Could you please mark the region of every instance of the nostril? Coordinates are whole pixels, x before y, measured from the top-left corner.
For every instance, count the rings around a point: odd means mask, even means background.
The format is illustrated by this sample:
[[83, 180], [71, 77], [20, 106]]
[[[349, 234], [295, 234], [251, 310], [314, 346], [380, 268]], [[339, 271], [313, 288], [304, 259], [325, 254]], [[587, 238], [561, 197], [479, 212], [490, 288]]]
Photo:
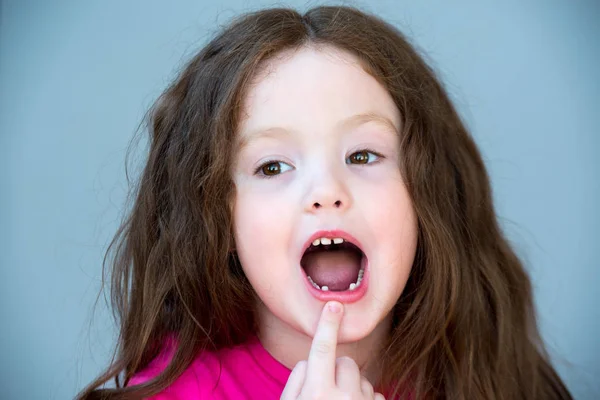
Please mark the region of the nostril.
[[[321, 203], [316, 202], [312, 204], [314, 209], [319, 209], [323, 207]], [[334, 203], [334, 207], [336, 208], [340, 208], [342, 206], [342, 202], [339, 200], [338, 200]]]

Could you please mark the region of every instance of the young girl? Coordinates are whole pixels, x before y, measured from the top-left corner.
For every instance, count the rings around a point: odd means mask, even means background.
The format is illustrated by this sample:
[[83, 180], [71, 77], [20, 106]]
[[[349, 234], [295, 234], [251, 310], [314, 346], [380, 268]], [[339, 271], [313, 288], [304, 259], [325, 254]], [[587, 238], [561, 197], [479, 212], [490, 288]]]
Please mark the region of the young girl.
[[[349, 7], [317, 7], [302, 15], [291, 9], [267, 9], [240, 17], [199, 52], [157, 102], [150, 113], [151, 148], [131, 212], [110, 246], [116, 250], [112, 272], [112, 298], [121, 322], [118, 357], [101, 376], [80, 394], [77, 399], [277, 399], [382, 399], [568, 399], [572, 398], [550, 363], [536, 326], [530, 280], [500, 229], [494, 211], [489, 180], [479, 152], [438, 80], [399, 31], [380, 19]], [[117, 388], [101, 388], [113, 378]]]

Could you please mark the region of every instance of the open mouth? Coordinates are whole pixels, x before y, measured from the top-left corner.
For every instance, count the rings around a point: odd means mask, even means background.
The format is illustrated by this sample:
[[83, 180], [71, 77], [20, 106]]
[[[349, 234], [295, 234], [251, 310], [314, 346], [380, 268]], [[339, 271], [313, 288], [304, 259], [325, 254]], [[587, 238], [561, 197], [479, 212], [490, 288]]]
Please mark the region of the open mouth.
[[365, 262], [366, 257], [362, 250], [354, 244], [347, 240], [340, 238], [320, 238], [314, 240], [310, 246], [305, 250], [300, 263], [313, 287], [322, 291], [342, 292], [347, 291], [354, 291], [360, 286], [363, 279]]

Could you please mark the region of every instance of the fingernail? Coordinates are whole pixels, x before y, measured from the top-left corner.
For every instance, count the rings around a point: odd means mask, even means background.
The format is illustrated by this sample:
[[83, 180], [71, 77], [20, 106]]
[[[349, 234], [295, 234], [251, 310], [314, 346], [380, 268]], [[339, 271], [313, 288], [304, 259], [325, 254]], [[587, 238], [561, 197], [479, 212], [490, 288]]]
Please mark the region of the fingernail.
[[328, 309], [333, 313], [337, 313], [341, 312], [342, 308], [342, 306], [340, 303], [336, 302], [332, 302], [328, 303]]

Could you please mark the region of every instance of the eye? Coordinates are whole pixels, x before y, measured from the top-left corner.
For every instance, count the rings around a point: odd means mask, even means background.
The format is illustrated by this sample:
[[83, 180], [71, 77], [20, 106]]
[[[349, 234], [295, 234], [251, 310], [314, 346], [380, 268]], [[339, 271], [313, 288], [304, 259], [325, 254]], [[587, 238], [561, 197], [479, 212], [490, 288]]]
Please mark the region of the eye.
[[292, 169], [290, 165], [284, 162], [280, 161], [268, 161], [258, 167], [255, 171], [255, 175], [262, 175], [263, 177], [270, 178]]
[[364, 149], [353, 153], [346, 159], [346, 164], [370, 164], [379, 161], [379, 159], [384, 157], [382, 155], [368, 149]]

